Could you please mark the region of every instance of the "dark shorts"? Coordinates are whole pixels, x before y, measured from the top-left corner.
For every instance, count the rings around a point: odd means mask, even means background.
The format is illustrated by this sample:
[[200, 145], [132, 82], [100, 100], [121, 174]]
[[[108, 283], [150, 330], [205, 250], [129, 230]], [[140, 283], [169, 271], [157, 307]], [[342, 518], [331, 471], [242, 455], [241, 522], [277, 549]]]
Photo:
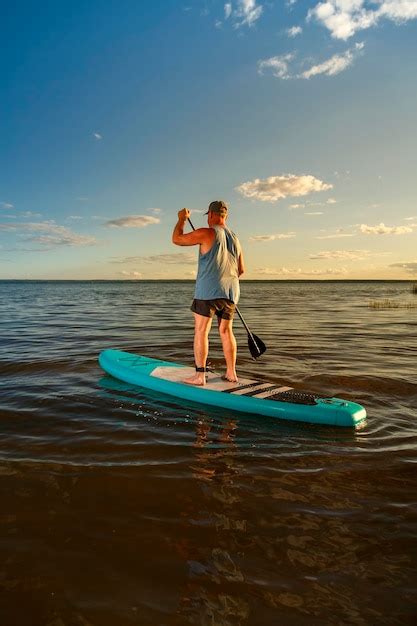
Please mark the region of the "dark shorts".
[[205, 317], [213, 318], [215, 314], [219, 319], [232, 320], [234, 316], [236, 305], [231, 301], [227, 299], [220, 299], [208, 300], [194, 299], [191, 306], [191, 311]]

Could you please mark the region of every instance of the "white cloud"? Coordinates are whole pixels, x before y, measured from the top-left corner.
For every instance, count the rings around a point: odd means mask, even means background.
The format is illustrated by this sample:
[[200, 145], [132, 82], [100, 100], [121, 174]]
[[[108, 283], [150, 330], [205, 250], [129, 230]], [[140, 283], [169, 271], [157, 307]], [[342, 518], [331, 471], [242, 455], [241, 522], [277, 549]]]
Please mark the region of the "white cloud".
[[286, 32], [289, 37], [294, 38], [298, 35], [302, 33], [302, 27], [298, 26], [294, 26], [292, 27], [287, 29]]
[[391, 227], [387, 226], [383, 223], [379, 223], [381, 224], [375, 226], [371, 226], [364, 224], [360, 224], [360, 229], [361, 233], [368, 235], [387, 235], [385, 234], [400, 235], [405, 234], [413, 232], [413, 229], [409, 226], [395, 226]]
[[142, 215], [133, 215], [107, 221], [105, 224], [107, 226], [119, 228], [142, 228], [152, 224], [160, 223], [160, 219], [155, 217]]
[[314, 260], [326, 260], [330, 259], [345, 260], [362, 260], [370, 256], [370, 252], [366, 250], [349, 250], [343, 251], [338, 250], [334, 251], [324, 251], [309, 255], [309, 259]]
[[296, 209], [305, 208], [305, 204], [292, 204], [288, 207], [291, 209]]
[[100, 140], [102, 139], [102, 135], [99, 133], [95, 132], [94, 134], [93, 132], [93, 136], [94, 136], [96, 140]]
[[289, 54], [279, 56], [271, 57], [270, 58], [258, 61], [258, 72], [262, 75], [265, 70], [271, 69], [272, 73], [275, 77], [280, 78], [285, 80], [293, 77], [289, 73], [289, 62], [295, 58], [294, 54], [289, 53]]
[[14, 205], [10, 203], [2, 202], [0, 204], [0, 208], [6, 209], [10, 209], [14, 208]]
[[294, 238], [296, 234], [295, 232], [291, 232], [289, 233], [281, 233], [269, 235], [262, 235], [254, 236], [250, 237], [250, 241], [264, 242], [267, 241], [280, 240]]
[[404, 221], [412, 221], [417, 219], [417, 216], [410, 216], [412, 217], [408, 217], [404, 218]]
[[93, 237], [81, 235], [69, 231], [66, 233], [62, 233], [59, 235], [46, 235], [34, 236], [26, 238], [27, 241], [30, 241], [51, 247], [64, 246], [80, 246], [93, 245], [97, 243], [97, 240]]
[[313, 216], [317, 216], [322, 215], [325, 213], [321, 212], [304, 212], [304, 215]]
[[314, 66], [298, 75], [298, 78], [309, 79], [314, 76], [322, 74], [329, 76], [337, 75], [349, 67], [364, 47], [364, 43], [357, 43], [353, 48], [341, 54], [337, 54], [320, 64]]
[[357, 32], [375, 26], [381, 19], [386, 18], [398, 24], [417, 18], [417, 3], [413, 0], [324, 0], [308, 11], [307, 19], [315, 19], [329, 30], [332, 37], [336, 39], [347, 40]]
[[225, 20], [229, 19], [232, 13], [232, 4], [230, 3], [226, 3], [224, 6]]
[[78, 246], [93, 245], [98, 242], [94, 237], [77, 234], [65, 227], [61, 226], [50, 220], [51, 221], [4, 224], [0, 224], [0, 230], [9, 231], [13, 231], [19, 233], [42, 233], [41, 235], [35, 236], [32, 235], [25, 237], [25, 241], [30, 241], [44, 245], [50, 248], [60, 246]]
[[185, 252], [183, 253], [162, 254], [156, 255], [151, 255], [141, 258], [146, 263], [161, 263], [165, 265], [180, 264], [196, 264], [196, 258], [195, 254]]
[[409, 262], [397, 263], [391, 264], [390, 267], [396, 267], [405, 269], [407, 272], [414, 275], [415, 273], [417, 276], [417, 261], [412, 261], [414, 262]]
[[122, 271], [118, 273], [120, 275], [126, 278], [130, 278], [139, 279], [143, 277], [142, 273], [134, 270], [131, 271], [123, 270]]
[[265, 179], [256, 179], [252, 181], [245, 182], [235, 189], [243, 196], [266, 202], [275, 202], [288, 197], [304, 196], [314, 192], [325, 191], [331, 189], [333, 185], [325, 183], [311, 175], [303, 175], [299, 176], [291, 174], [280, 176], [272, 176]]
[[402, 23], [417, 18], [417, 2], [414, 0], [376, 0], [381, 5], [378, 13], [380, 17], [386, 17], [398, 23]]
[[342, 53], [334, 55], [322, 63], [313, 65], [310, 68], [299, 73], [293, 72], [290, 68], [290, 63], [295, 60], [295, 55], [291, 53], [258, 61], [258, 73], [262, 75], [265, 70], [270, 70], [273, 76], [284, 80], [293, 79], [308, 79], [322, 74], [328, 76], [334, 76], [349, 68], [364, 48], [364, 43], [356, 43], [354, 47]]
[[337, 200], [334, 198], [329, 198], [328, 200], [327, 198], [326, 204], [333, 204], [337, 203]]
[[263, 12], [263, 5], [257, 5], [257, 0], [238, 0], [238, 8], [232, 12], [235, 19], [235, 26], [238, 28], [246, 25], [252, 27], [261, 16]]

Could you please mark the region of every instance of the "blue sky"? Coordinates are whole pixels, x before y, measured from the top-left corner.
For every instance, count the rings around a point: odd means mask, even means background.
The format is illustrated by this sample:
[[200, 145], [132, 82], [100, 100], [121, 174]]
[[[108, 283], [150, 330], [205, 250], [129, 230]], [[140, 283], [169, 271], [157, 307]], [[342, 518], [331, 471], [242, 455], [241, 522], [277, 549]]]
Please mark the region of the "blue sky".
[[3, 52], [0, 59], [0, 278], [193, 278], [198, 250], [172, 246], [171, 234], [179, 208], [190, 207], [195, 226], [205, 226], [203, 212], [212, 199], [225, 199], [230, 205], [229, 225], [240, 236], [245, 254], [248, 278], [414, 278], [417, 274], [416, 148], [417, 142], [417, 0], [280, 0], [238, 0], [224, 3], [216, 0], [92, 2], [13, 2], [1, 24]]

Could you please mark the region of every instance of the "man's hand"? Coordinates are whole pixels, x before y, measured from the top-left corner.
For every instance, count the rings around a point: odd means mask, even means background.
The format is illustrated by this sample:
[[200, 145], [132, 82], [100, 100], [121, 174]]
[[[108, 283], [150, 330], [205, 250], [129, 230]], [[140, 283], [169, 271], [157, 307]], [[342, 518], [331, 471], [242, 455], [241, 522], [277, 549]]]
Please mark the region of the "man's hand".
[[189, 217], [190, 217], [191, 213], [187, 208], [184, 208], [178, 212], [178, 219], [184, 222], [186, 222]]

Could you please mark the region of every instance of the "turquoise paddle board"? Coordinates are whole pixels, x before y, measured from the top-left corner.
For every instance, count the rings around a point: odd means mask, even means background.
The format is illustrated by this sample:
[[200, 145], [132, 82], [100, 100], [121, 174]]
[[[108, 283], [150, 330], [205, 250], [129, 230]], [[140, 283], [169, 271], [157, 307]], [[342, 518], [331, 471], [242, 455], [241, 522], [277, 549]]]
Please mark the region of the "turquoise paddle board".
[[207, 386], [199, 387], [187, 384], [182, 381], [195, 373], [195, 368], [116, 350], [104, 350], [99, 356], [99, 364], [105, 372], [120, 380], [178, 398], [236, 411], [302, 422], [350, 427], [354, 427], [366, 418], [366, 411], [360, 404], [336, 398], [324, 398], [308, 393], [297, 391], [290, 387], [254, 379], [240, 378], [238, 383], [225, 382], [217, 372], [207, 373]]

